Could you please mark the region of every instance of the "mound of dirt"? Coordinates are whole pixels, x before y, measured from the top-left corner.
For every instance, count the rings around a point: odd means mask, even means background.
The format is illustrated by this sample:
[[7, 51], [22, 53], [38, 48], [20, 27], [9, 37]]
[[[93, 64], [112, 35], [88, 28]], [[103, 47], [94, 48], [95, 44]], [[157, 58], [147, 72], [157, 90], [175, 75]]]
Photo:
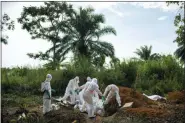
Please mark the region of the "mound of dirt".
[[165, 111], [155, 108], [156, 109], [142, 107], [136, 108], [131, 108], [124, 110], [119, 110], [114, 114], [113, 115], [103, 119], [103, 122], [106, 123], [114, 123], [112, 122], [119, 123], [184, 123], [185, 119], [185, 117], [184, 113], [185, 113], [184, 109], [179, 107], [177, 108], [174, 107], [170, 110], [163, 110]]
[[119, 87], [119, 91], [121, 99], [122, 105], [128, 102], [134, 102], [133, 105], [134, 108], [140, 107], [153, 104], [156, 104], [154, 101], [141, 94], [141, 93], [133, 89], [125, 87]]
[[160, 117], [165, 116], [165, 114], [168, 112], [165, 110], [157, 108], [152, 108], [140, 107], [138, 108], [132, 108], [126, 109], [126, 113], [127, 112], [138, 115], [142, 116], [151, 117], [156, 117], [156, 116]]
[[174, 92], [169, 92], [168, 94], [168, 98], [167, 96], [168, 101], [172, 102], [173, 103], [180, 104], [185, 102], [185, 98], [183, 90], [182, 92], [180, 91], [176, 91]]
[[[121, 100], [122, 105], [124, 105], [124, 104], [129, 102], [133, 102], [133, 106], [132, 106], [133, 108], [144, 107], [150, 105], [152, 105], [153, 103], [153, 105], [157, 104], [157, 103], [150, 99], [146, 97], [137, 91], [134, 90], [130, 88], [124, 87], [119, 87], [119, 92]], [[109, 104], [105, 105], [105, 110], [106, 114], [104, 115], [109, 116], [115, 113], [118, 109], [118, 105], [116, 100], [115, 97], [110, 100]]]

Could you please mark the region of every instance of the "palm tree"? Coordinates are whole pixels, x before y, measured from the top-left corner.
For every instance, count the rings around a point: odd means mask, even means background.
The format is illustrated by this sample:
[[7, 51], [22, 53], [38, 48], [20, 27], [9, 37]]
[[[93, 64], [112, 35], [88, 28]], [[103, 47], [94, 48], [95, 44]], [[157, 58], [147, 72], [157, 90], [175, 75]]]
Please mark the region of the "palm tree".
[[135, 53], [141, 58], [139, 59], [145, 60], [145, 61], [150, 59], [155, 60], [159, 59], [161, 57], [160, 54], [156, 53], [152, 54], [151, 52], [152, 50], [152, 46], [149, 46], [149, 47], [145, 45], [143, 46], [141, 46], [140, 49], [136, 49], [136, 52], [133, 53]]
[[119, 67], [120, 63], [120, 59], [116, 57], [112, 57], [110, 63], [112, 69], [114, 67], [115, 68], [117, 64]]
[[182, 45], [180, 45], [178, 49], [175, 51], [175, 55], [179, 58], [180, 58], [181, 61], [185, 61], [185, 47], [182, 43]]
[[101, 56], [101, 58], [103, 58], [102, 56], [107, 57], [105, 56], [109, 57], [114, 56], [114, 49], [113, 45], [107, 42], [99, 40], [102, 35], [112, 34], [116, 35], [116, 31], [113, 27], [109, 26], [102, 27], [102, 25], [100, 25], [105, 23], [105, 19], [103, 15], [101, 14], [96, 14], [94, 13], [94, 9], [90, 7], [83, 9], [81, 6], [78, 11], [75, 11], [68, 24], [67, 29], [65, 33], [68, 40], [64, 40], [66, 41], [62, 43], [62, 45], [58, 51], [59, 52], [64, 56], [70, 51], [72, 51], [74, 55], [75, 56], [79, 57], [80, 56], [84, 56], [87, 58], [91, 58], [95, 55], [94, 54]]

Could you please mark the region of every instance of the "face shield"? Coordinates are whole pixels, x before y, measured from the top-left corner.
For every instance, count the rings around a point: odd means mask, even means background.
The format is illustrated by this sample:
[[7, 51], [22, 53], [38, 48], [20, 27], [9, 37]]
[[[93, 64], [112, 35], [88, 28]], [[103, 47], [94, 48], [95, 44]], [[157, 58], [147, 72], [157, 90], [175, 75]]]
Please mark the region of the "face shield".
[[46, 81], [50, 82], [52, 78], [51, 74], [47, 74], [46, 77]]

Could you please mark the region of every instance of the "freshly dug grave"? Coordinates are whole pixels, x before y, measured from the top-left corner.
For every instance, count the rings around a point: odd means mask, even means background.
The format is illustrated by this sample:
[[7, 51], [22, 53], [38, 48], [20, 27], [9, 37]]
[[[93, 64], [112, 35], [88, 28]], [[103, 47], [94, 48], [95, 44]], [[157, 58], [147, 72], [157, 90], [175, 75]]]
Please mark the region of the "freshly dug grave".
[[[124, 105], [124, 104], [129, 102], [133, 102], [133, 106], [131, 107], [135, 108], [140, 107], [144, 107], [150, 105], [156, 105], [157, 103], [150, 99], [146, 97], [137, 91], [134, 90], [130, 88], [124, 87], [119, 87], [119, 92], [121, 100], [122, 105]], [[112, 115], [113, 114], [118, 110], [118, 105], [116, 100], [115, 97], [111, 99], [109, 103], [110, 104], [105, 105], [105, 113], [106, 111], [105, 115], [108, 116]]]
[[102, 123], [114, 123], [112, 122], [119, 123], [184, 123], [185, 121], [185, 111], [183, 107], [181, 106], [175, 107], [177, 106], [173, 106], [173, 109], [170, 105], [170, 110], [168, 109], [164, 110], [164, 111], [160, 109], [155, 109], [142, 107], [136, 108], [129, 108], [125, 110], [121, 109], [119, 110], [114, 114], [113, 115], [103, 119]]
[[176, 104], [180, 104], [185, 103], [185, 100], [184, 91], [177, 91], [173, 92], [169, 92], [167, 98], [168, 102], [175, 103]]
[[134, 102], [133, 105], [134, 108], [140, 107], [153, 104], [155, 104], [157, 103], [143, 95], [137, 91], [133, 89], [125, 87], [119, 87], [119, 91], [122, 104], [122, 105], [128, 102]]
[[178, 91], [176, 92], [172, 92], [168, 93], [168, 100], [176, 102], [174, 103], [168, 103], [169, 101], [153, 101], [144, 96], [140, 93], [129, 88], [123, 87], [119, 87], [121, 100], [123, 105], [128, 102], [134, 102], [132, 108], [120, 109], [118, 109], [118, 105], [117, 102], [115, 98], [112, 99], [109, 104], [105, 106], [106, 116], [110, 116], [103, 120], [104, 123], [110, 123], [114, 122], [123, 123], [129, 122], [134, 123], [144, 123], [142, 122], [149, 123], [185, 123], [185, 115], [184, 105], [182, 104], [184, 101], [184, 97], [183, 93]]
[[129, 113], [138, 115], [142, 116], [153, 117], [157, 117], [155, 116], [159, 117], [162, 117], [166, 115], [167, 115], [168, 111], [167, 113], [167, 110], [156, 108], [150, 108], [144, 107], [140, 107], [138, 108], [130, 108], [126, 109], [126, 112], [130, 112]]

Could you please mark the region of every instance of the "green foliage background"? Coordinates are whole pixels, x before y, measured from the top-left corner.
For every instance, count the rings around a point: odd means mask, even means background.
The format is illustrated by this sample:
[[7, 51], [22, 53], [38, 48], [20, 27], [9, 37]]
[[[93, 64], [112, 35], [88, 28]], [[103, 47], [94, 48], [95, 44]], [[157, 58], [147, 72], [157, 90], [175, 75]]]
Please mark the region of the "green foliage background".
[[135, 88], [140, 91], [149, 94], [155, 94], [164, 95], [170, 91], [181, 90], [183, 86], [182, 87], [183, 78], [184, 74], [182, 65], [178, 62], [176, 58], [170, 55], [164, 56], [158, 60], [149, 60], [145, 61], [135, 60], [125, 60], [117, 64], [113, 67], [109, 68], [101, 67], [101, 68], [94, 66], [85, 59], [77, 60], [63, 66], [64, 69], [58, 70], [48, 70], [44, 68], [18, 67], [10, 69], [8, 68], [2, 68], [2, 81], [1, 85], [2, 93], [14, 93], [18, 92], [34, 94], [41, 95], [40, 88], [41, 84], [45, 79], [46, 74], [48, 73], [52, 74], [53, 78], [51, 82], [51, 87], [57, 91], [54, 95], [58, 95], [62, 96], [68, 83], [70, 79], [74, 78], [76, 76], [80, 76], [80, 86], [86, 82], [86, 77], [89, 76], [92, 78], [97, 78], [101, 90], [103, 91], [106, 86], [110, 84], [115, 84], [119, 86], [122, 86]]

